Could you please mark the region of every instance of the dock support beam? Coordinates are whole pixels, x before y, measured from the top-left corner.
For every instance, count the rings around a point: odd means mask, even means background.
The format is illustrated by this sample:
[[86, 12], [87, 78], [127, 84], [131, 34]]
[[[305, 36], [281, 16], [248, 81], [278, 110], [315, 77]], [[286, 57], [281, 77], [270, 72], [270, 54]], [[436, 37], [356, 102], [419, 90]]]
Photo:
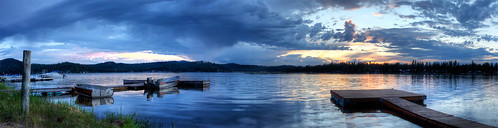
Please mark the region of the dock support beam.
[[152, 87], [153, 83], [153, 81], [152, 77], [148, 77], [146, 81], [146, 88], [148, 88]]
[[30, 62], [31, 55], [31, 51], [27, 50], [24, 50], [23, 53], [23, 70], [22, 83], [21, 96], [22, 112], [24, 115], [28, 115], [29, 113], [29, 101], [30, 87], [31, 61]]

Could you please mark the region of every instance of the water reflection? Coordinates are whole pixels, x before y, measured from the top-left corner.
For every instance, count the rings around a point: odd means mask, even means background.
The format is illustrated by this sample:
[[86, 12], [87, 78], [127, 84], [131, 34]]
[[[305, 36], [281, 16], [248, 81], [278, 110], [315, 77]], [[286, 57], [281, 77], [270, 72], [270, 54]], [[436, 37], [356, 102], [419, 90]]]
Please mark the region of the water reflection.
[[[176, 94], [146, 93], [142, 90], [138, 91], [132, 91], [116, 92], [113, 97], [114, 104], [83, 108], [93, 109], [97, 116], [102, 116], [102, 113], [109, 111], [127, 114], [137, 114], [142, 119], [150, 120], [158, 126], [171, 126], [171, 120], [174, 120], [177, 127], [404, 127], [419, 127], [380, 108], [368, 111], [352, 111], [346, 113], [330, 101], [330, 89], [396, 89], [418, 93], [426, 94], [428, 99], [424, 102], [429, 108], [467, 119], [494, 126], [498, 126], [498, 76], [460, 75], [415, 75], [393, 74], [255, 74], [233, 73], [97, 73], [95, 74], [68, 74], [66, 79], [59, 81], [49, 81], [32, 84], [35, 88], [48, 87], [73, 86], [78, 83], [105, 85], [114, 85], [123, 84], [123, 79], [144, 79], [148, 77], [161, 78], [173, 76], [180, 76], [187, 79], [211, 80], [211, 88], [202, 91], [196, 90], [180, 89]], [[74, 104], [76, 99], [69, 96], [68, 100]], [[147, 101], [148, 94], [152, 96], [153, 102]]]
[[147, 97], [147, 101], [153, 101], [154, 95], [155, 94], [157, 98], [162, 98], [165, 96], [163, 95], [172, 94], [178, 94], [180, 93], [178, 89], [179, 88], [173, 87], [169, 88], [155, 89], [148, 89], [144, 90], [144, 95], [148, 96]]
[[82, 105], [96, 107], [94, 106], [106, 105], [110, 105], [114, 104], [114, 99], [112, 97], [98, 98], [92, 98], [84, 96], [80, 96], [82, 95], [78, 96], [77, 95], [76, 102], [74, 103]]

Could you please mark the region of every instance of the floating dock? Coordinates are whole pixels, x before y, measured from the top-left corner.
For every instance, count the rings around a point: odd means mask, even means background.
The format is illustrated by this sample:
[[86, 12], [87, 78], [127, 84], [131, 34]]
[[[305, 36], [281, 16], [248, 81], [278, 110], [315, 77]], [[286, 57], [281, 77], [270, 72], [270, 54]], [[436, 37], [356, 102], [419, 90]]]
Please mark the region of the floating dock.
[[361, 105], [368, 104], [381, 104], [384, 106], [394, 110], [399, 113], [411, 119], [415, 122], [423, 126], [434, 127], [458, 127], [467, 128], [471, 127], [486, 128], [494, 128], [491, 126], [487, 125], [457, 117], [430, 109], [413, 102], [422, 102], [426, 99], [426, 95], [418, 94], [399, 90], [389, 89], [375, 89], [373, 90], [332, 90], [330, 91], [332, 99], [338, 104], [343, 107], [348, 107]]
[[206, 88], [210, 86], [210, 81], [208, 80], [200, 81], [186, 80], [182, 80], [178, 82], [177, 87], [180, 88]]
[[[43, 81], [51, 81], [54, 79], [52, 78], [30, 78], [31, 83], [32, 82]], [[6, 79], [3, 81], [10, 82], [22, 82], [22, 78], [17, 78], [17, 77], [15, 78]]]
[[141, 90], [145, 89], [145, 84], [143, 83], [134, 83], [132, 84], [116, 85], [107, 86], [105, 87], [110, 87], [114, 89], [114, 91], [119, 91], [134, 90]]
[[145, 84], [146, 82], [146, 80], [129, 80], [125, 79], [124, 81], [123, 79], [123, 84], [135, 84], [140, 83]]
[[74, 87], [60, 87], [58, 88], [39, 88], [31, 89], [31, 92], [34, 93], [41, 93], [43, 97], [44, 96], [56, 96], [68, 93], [73, 94], [74, 94], [75, 90], [74, 91]]
[[332, 96], [333, 100], [334, 100], [342, 107], [354, 106], [362, 104], [379, 103], [379, 98], [388, 97], [398, 97], [402, 98], [406, 100], [417, 102], [421, 102], [426, 99], [426, 95], [418, 94], [399, 90], [389, 89], [374, 89], [370, 90], [331, 90], [330, 92]]

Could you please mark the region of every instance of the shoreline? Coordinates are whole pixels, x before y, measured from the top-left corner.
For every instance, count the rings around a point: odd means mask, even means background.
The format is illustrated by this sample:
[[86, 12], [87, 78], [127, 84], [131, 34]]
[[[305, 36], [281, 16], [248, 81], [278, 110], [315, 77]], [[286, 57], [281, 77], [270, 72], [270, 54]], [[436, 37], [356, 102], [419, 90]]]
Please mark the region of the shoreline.
[[[147, 123], [139, 121], [134, 114], [130, 115], [125, 115], [118, 113], [106, 112], [106, 117], [100, 120], [96, 118], [93, 112], [84, 110], [80, 107], [66, 103], [60, 102], [54, 103], [46, 100], [45, 98], [36, 96], [30, 96], [30, 114], [26, 116], [21, 115], [20, 91], [12, 91], [8, 92], [0, 92], [0, 126], [3, 127], [72, 127], [76, 126], [77, 127], [146, 127]], [[0, 83], [0, 89], [11, 89], [3, 83]]]

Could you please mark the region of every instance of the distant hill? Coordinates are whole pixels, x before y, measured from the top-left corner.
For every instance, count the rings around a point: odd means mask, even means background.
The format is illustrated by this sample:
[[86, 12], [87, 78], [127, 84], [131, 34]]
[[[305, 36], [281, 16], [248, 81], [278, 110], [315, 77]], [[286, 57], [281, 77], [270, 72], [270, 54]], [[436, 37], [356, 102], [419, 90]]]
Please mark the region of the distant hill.
[[17, 60], [12, 58], [8, 58], [6, 59], [0, 60], [0, 74], [21, 74], [23, 66], [22, 65], [22, 61]]
[[[242, 72], [265, 73], [365, 73], [414, 74], [498, 74], [498, 63], [487, 63], [477, 64], [473, 62], [469, 64], [460, 64], [456, 61], [440, 62], [422, 62], [413, 60], [411, 64], [405, 63], [404, 64], [398, 63], [391, 64], [387, 63], [380, 64], [365, 62], [348, 62], [324, 64], [323, 65], [293, 66], [286, 65], [282, 66], [270, 66], [248, 65], [244, 65], [232, 63], [226, 64], [219, 64], [201, 61], [192, 62], [184, 61], [177, 61], [159, 62], [132, 64], [109, 62], [94, 64], [81, 64], [68, 62], [64, 62], [55, 64], [32, 64], [32, 73], [34, 74], [46, 72], [57, 71], [65, 73], [79, 73], [110, 72]], [[0, 60], [0, 74], [22, 74], [22, 62], [11, 58]]]
[[[209, 62], [199, 61], [194, 62], [182, 61], [169, 61], [167, 62], [155, 62], [149, 63], [129, 64], [121, 63], [109, 62], [94, 64], [81, 64], [68, 62], [64, 62], [55, 64], [32, 64], [32, 73], [38, 73], [56, 71], [67, 73], [78, 73], [109, 72], [260, 72], [271, 71], [274, 67], [261, 66], [253, 65], [243, 65], [231, 63], [232, 64], [218, 64]], [[0, 61], [0, 74], [22, 74], [22, 61], [17, 60], [15, 59], [9, 58]]]

